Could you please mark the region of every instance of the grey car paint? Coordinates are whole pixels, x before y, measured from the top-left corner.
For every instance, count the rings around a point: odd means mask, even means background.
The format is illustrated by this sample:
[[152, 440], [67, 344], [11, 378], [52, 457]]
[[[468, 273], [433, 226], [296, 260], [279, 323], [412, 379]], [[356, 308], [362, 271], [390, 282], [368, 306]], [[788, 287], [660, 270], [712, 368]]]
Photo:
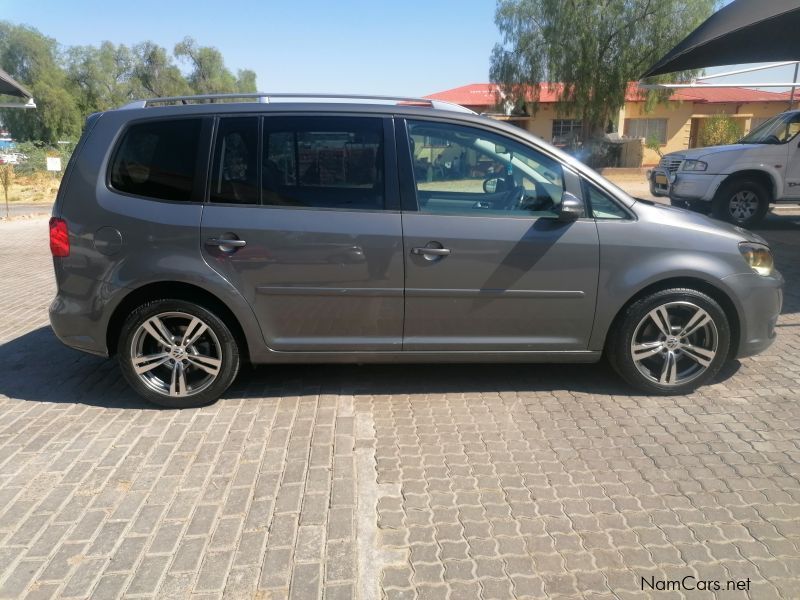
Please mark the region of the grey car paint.
[[[68, 223], [72, 251], [69, 257], [54, 259], [58, 292], [49, 312], [54, 331], [69, 346], [108, 356], [109, 325], [128, 296], [150, 285], [182, 285], [210, 293], [228, 308], [242, 329], [252, 362], [323, 361], [589, 361], [598, 359], [615, 316], [633, 296], [653, 283], [678, 277], [704, 282], [728, 296], [740, 334], [739, 356], [758, 352], [773, 341], [771, 327], [780, 310], [782, 278], [755, 275], [741, 258], [736, 244], [756, 236], [687, 212], [656, 207], [636, 201], [579, 162], [520, 129], [482, 117], [413, 106], [301, 103], [280, 105], [235, 103], [159, 107], [110, 111], [91, 121], [68, 169], [53, 214]], [[199, 194], [188, 203], [155, 201], [118, 194], [106, 185], [106, 169], [116, 139], [127, 124], [138, 119], [254, 113], [271, 114], [341, 114], [434, 119], [486, 128], [536, 148], [607, 192], [630, 211], [630, 219], [621, 221], [584, 220], [558, 224], [522, 219], [457, 219], [418, 213], [406, 205], [402, 212], [366, 213], [204, 205]], [[216, 256], [205, 247], [204, 239], [224, 233], [255, 241], [255, 255]], [[457, 252], [435, 265], [418, 264], [409, 249], [433, 241], [452, 244]], [[333, 252], [349, 272], [343, 279], [321, 261]], [[325, 333], [321, 327], [331, 313], [343, 318]], [[265, 251], [275, 252], [277, 263], [259, 264]], [[358, 257], [368, 257], [381, 267], [372, 269]], [[402, 349], [401, 323], [405, 322], [406, 349]], [[431, 266], [440, 267], [441, 279], [432, 277]], [[483, 307], [478, 320], [469, 307]], [[440, 223], [450, 218], [446, 233]], [[293, 286], [305, 287], [298, 297]]]

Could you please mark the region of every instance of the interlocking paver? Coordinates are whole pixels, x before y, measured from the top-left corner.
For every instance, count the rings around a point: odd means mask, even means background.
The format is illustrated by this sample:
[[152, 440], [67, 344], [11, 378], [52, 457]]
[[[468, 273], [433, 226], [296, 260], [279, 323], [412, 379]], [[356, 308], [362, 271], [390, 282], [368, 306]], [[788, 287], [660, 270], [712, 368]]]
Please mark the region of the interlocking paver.
[[[0, 245], [0, 479], [0, 598], [232, 597], [293, 598], [512, 598], [579, 597], [591, 599], [652, 597], [641, 588], [640, 577], [752, 579], [748, 598], [793, 598], [800, 575], [800, 235], [800, 219], [787, 212], [769, 218], [761, 232], [771, 241], [788, 284], [777, 343], [766, 353], [731, 366], [714, 384], [686, 397], [658, 398], [633, 394], [602, 366], [280, 366], [245, 370], [225, 398], [213, 406], [188, 411], [160, 411], [140, 401], [125, 386], [114, 363], [62, 348], [47, 327], [46, 309], [55, 291], [43, 219], [0, 224]], [[371, 468], [361, 472], [356, 457], [366, 450]], [[681, 596], [659, 591], [659, 599]]]

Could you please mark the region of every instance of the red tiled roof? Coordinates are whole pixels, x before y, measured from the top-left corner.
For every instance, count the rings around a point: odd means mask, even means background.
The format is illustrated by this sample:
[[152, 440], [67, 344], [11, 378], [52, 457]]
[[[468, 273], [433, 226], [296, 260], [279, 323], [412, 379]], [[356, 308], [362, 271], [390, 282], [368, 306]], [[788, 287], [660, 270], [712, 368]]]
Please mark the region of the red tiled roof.
[[[750, 102], [787, 102], [790, 94], [783, 92], [771, 92], [743, 87], [723, 88], [709, 88], [707, 89], [695, 88], [675, 90], [670, 99], [676, 101], [686, 101], [704, 103]], [[475, 83], [428, 95], [426, 98], [446, 101], [469, 107], [487, 107], [496, 105], [500, 86], [492, 83]], [[563, 88], [562, 84], [544, 83], [540, 88], [539, 103], [556, 103]], [[626, 94], [626, 101], [643, 101], [645, 92], [638, 89], [636, 82], [630, 82]], [[532, 89], [525, 96], [529, 99], [534, 98]]]

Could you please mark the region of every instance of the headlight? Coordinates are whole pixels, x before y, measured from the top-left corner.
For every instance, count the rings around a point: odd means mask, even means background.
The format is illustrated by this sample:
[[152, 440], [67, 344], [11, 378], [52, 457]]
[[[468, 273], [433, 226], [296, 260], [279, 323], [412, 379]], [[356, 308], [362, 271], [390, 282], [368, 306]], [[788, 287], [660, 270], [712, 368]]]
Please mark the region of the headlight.
[[701, 161], [697, 160], [686, 160], [683, 162], [682, 169], [684, 171], [706, 171], [708, 166], [706, 162]]
[[769, 247], [762, 244], [751, 242], [740, 242], [739, 249], [743, 257], [747, 263], [754, 271], [760, 275], [765, 276], [771, 275], [774, 270], [774, 259], [771, 251]]

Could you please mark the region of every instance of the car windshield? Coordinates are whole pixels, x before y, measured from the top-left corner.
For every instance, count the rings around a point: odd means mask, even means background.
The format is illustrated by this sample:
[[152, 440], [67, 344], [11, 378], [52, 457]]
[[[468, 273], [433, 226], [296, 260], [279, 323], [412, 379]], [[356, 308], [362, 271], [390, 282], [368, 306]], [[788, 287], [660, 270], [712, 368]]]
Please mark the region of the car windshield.
[[800, 130], [800, 113], [782, 113], [766, 121], [741, 139], [738, 143], [749, 144], [780, 144], [785, 143], [792, 139]]

